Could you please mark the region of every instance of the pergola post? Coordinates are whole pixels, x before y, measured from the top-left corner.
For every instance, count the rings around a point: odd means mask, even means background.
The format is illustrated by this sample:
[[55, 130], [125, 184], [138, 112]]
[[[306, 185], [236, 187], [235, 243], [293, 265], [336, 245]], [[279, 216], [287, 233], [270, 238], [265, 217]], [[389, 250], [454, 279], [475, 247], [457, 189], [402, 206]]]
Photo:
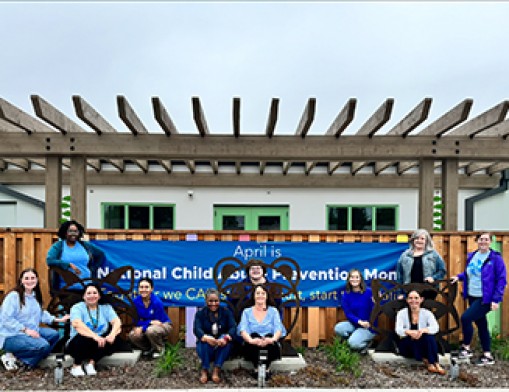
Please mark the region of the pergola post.
[[71, 157], [70, 178], [71, 211], [71, 218], [77, 221], [86, 227], [86, 210], [87, 212], [86, 197], [87, 182], [86, 171], [86, 159], [82, 156]]
[[430, 159], [420, 159], [419, 164], [419, 201], [418, 224], [419, 228], [423, 228], [429, 231], [433, 231], [433, 208], [434, 186], [434, 160]]
[[447, 231], [456, 231], [458, 228], [458, 191], [459, 187], [458, 168], [458, 159], [454, 158], [449, 158], [442, 161], [442, 192], [443, 216], [444, 224], [443, 229]]
[[44, 226], [45, 228], [54, 229], [59, 227], [61, 214], [62, 184], [62, 158], [57, 156], [47, 156], [46, 159], [45, 184], [45, 207]]

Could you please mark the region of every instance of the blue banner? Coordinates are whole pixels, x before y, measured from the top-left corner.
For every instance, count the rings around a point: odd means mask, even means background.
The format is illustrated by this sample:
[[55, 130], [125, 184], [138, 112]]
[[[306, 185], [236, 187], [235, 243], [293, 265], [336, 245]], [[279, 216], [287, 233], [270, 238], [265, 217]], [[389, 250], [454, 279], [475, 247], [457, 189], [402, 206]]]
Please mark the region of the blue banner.
[[[346, 243], [272, 242], [262, 243], [254, 242], [154, 241], [91, 241], [106, 253], [105, 265], [98, 270], [99, 278], [103, 278], [113, 270], [121, 266], [130, 265], [135, 269], [135, 286], [141, 277], [149, 277], [154, 280], [155, 292], [162, 300], [165, 306], [203, 306], [205, 289], [215, 286], [213, 272], [217, 262], [225, 257], [238, 258], [244, 265], [252, 258], [259, 259], [268, 264], [281, 257], [294, 259], [300, 267], [300, 276], [293, 275], [293, 279], [298, 279], [298, 293], [301, 306], [336, 307], [340, 305], [340, 293], [345, 287], [348, 271], [353, 268], [359, 269], [368, 283], [373, 278], [396, 279], [396, 261], [409, 244], [397, 243]], [[274, 269], [268, 269], [267, 278], [272, 281], [284, 281], [285, 278]], [[128, 288], [128, 277], [124, 276], [118, 284], [123, 288]], [[243, 271], [231, 277], [240, 280], [246, 278]]]

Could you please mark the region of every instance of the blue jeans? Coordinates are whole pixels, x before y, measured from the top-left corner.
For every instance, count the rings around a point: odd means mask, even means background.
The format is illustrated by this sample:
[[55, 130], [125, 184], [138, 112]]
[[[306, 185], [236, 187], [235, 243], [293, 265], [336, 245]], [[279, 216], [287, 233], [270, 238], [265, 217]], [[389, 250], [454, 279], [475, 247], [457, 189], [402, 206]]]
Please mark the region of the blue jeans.
[[489, 352], [491, 344], [490, 335], [488, 328], [488, 324], [486, 316], [491, 309], [491, 303], [486, 304], [482, 303], [482, 298], [479, 298], [468, 296], [469, 308], [465, 311], [461, 317], [462, 330], [463, 334], [463, 344], [468, 345], [471, 343], [473, 335], [473, 327], [472, 323], [475, 322], [478, 329], [478, 335], [484, 352]]
[[355, 327], [351, 322], [347, 321], [337, 323], [334, 329], [336, 335], [348, 339], [348, 343], [351, 348], [355, 350], [362, 350], [368, 346], [375, 336], [375, 334], [368, 329], [360, 327]]
[[39, 330], [40, 338], [34, 338], [25, 334], [21, 334], [5, 338], [4, 347], [3, 347], [6, 352], [10, 352], [25, 364], [32, 368], [36, 367], [38, 363], [49, 355], [60, 338], [58, 331], [50, 328], [40, 328]]
[[196, 346], [197, 353], [201, 361], [201, 368], [208, 370], [210, 367], [210, 363], [213, 362], [215, 367], [221, 368], [224, 363], [229, 356], [232, 345], [233, 344], [229, 343], [225, 346], [221, 347], [214, 347], [205, 342], [197, 341]]

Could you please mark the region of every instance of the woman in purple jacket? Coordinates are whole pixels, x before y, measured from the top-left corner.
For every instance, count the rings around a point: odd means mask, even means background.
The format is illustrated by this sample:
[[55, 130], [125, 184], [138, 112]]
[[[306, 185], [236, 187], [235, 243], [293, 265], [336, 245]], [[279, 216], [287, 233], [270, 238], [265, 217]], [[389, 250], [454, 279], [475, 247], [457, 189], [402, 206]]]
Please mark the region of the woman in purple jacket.
[[468, 254], [465, 271], [450, 279], [454, 283], [459, 280], [463, 282], [463, 296], [468, 299], [469, 306], [461, 317], [463, 336], [463, 343], [459, 355], [468, 358], [473, 356], [470, 346], [473, 335], [473, 321], [477, 325], [479, 337], [484, 354], [475, 363], [480, 366], [494, 364], [494, 359], [490, 352], [491, 344], [490, 335], [486, 316], [489, 311], [498, 309], [499, 305], [503, 298], [504, 290], [507, 283], [506, 278], [506, 268], [501, 254], [491, 249], [491, 233], [483, 232], [477, 235], [478, 250]]
[[133, 301], [136, 307], [139, 319], [136, 325], [129, 334], [129, 339], [133, 345], [142, 349], [145, 355], [150, 355], [154, 358], [160, 357], [163, 353], [168, 336], [172, 328], [172, 323], [164, 309], [163, 304], [159, 298], [153, 294], [154, 285], [152, 279], [148, 278], [142, 278], [138, 284], [138, 289], [139, 295]]

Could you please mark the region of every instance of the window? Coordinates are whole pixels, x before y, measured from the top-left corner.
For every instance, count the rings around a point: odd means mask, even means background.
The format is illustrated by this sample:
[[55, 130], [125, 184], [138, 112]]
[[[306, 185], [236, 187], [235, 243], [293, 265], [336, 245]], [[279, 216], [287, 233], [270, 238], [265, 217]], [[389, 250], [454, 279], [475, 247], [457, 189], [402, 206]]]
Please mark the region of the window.
[[148, 204], [141, 204], [133, 203], [129, 204], [115, 203], [102, 203], [103, 221], [103, 228], [108, 229], [174, 229], [174, 205]]
[[327, 206], [327, 220], [328, 230], [365, 230], [369, 231], [378, 230], [397, 230], [397, 206]]
[[288, 206], [214, 206], [214, 230], [288, 230]]

